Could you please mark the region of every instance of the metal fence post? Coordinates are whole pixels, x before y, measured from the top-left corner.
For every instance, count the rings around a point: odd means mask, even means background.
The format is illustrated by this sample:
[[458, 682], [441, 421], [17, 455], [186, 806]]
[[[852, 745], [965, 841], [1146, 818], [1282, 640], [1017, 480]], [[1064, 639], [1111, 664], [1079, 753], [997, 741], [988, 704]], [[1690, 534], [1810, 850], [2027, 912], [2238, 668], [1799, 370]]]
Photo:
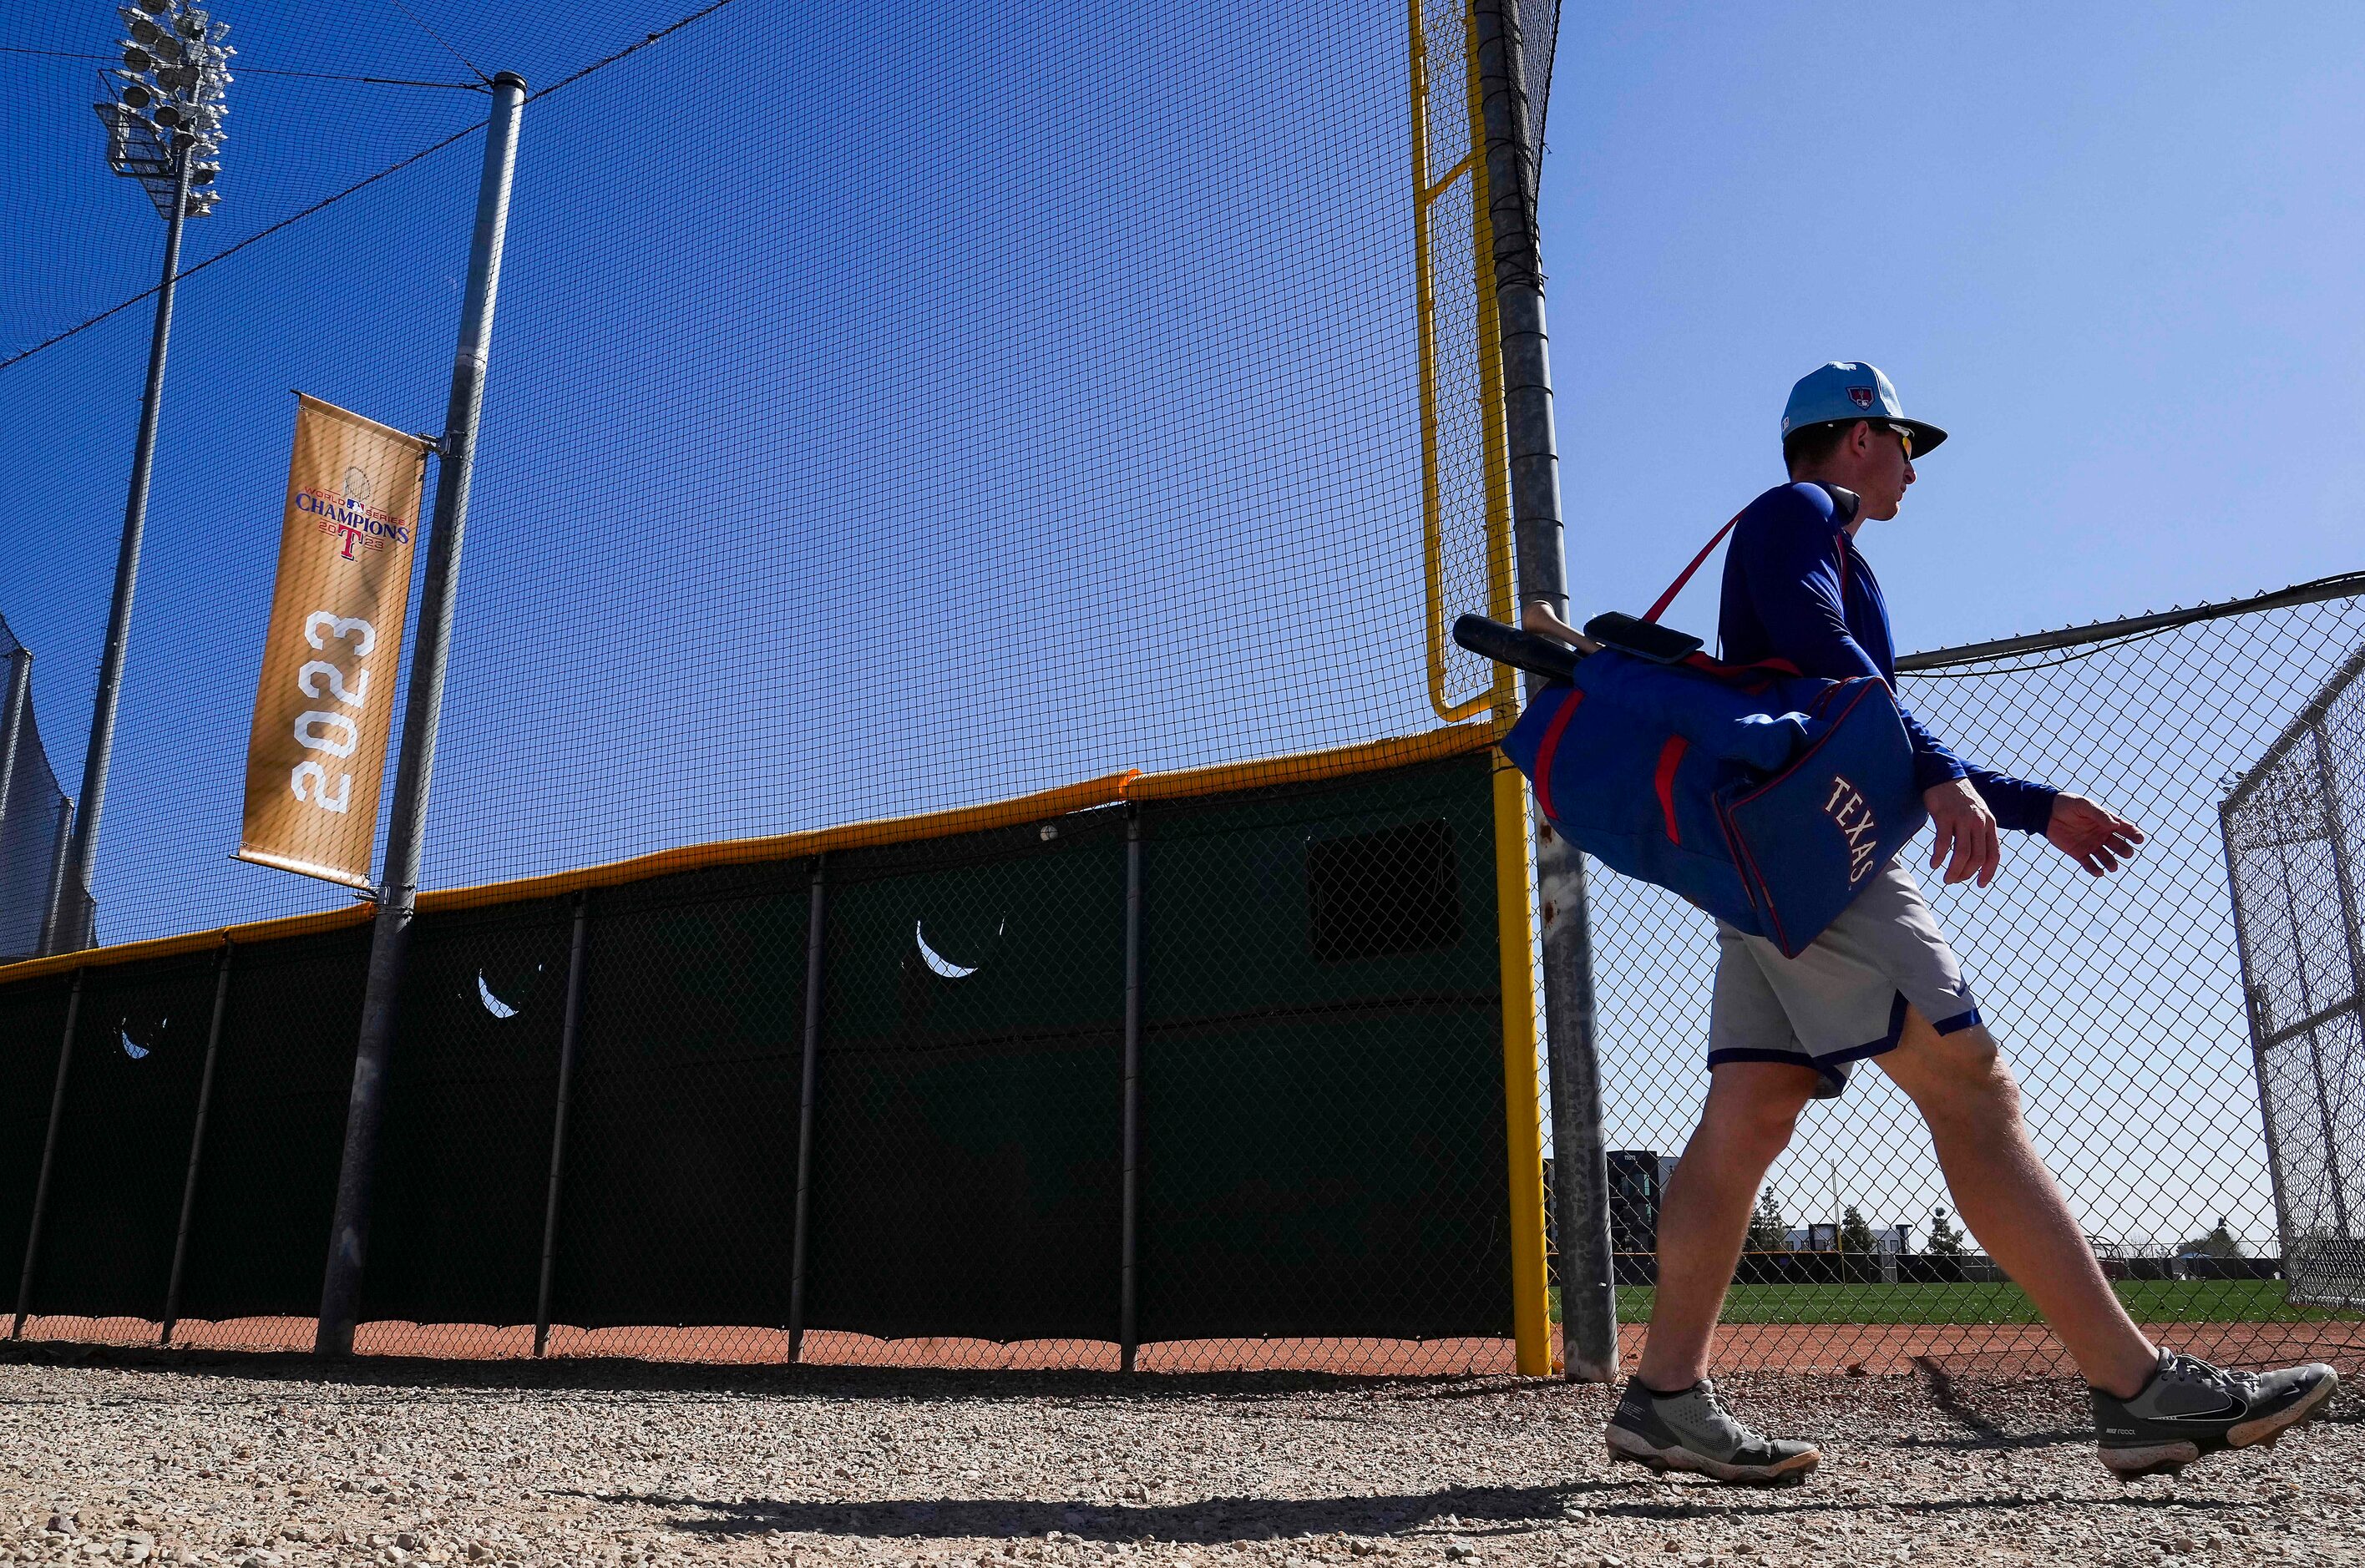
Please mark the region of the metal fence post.
[[234, 946], [226, 941], [218, 958], [216, 992], [211, 1014], [181, 1204], [163, 1316], [160, 1343], [169, 1346], [178, 1319], [187, 1248], [210, 1105], [219, 1039], [231, 975]]
[[[1517, 0], [1473, 0], [1472, 15], [1480, 87], [1489, 220], [1495, 242], [1495, 286], [1519, 601], [1543, 603], [1565, 620], [1567, 596], [1553, 409], [1540, 247], [1535, 227], [1534, 147], [1530, 139]], [[1564, 1362], [1571, 1381], [1608, 1381], [1620, 1366], [1597, 1047], [1588, 902], [1582, 857], [1539, 820], [1535, 853], [1541, 907], [1542, 987], [1554, 1156], [1553, 1205], [1559, 1252]]]
[[545, 1215], [537, 1296], [534, 1356], [545, 1354], [551, 1324], [555, 1242], [572, 1081], [578, 1039], [587, 941], [588, 891], [578, 891], [576, 897], [557, 1077], [554, 1123], [546, 1193]]
[[385, 1084], [420, 875], [424, 820], [432, 772], [480, 408], [486, 374], [525, 83], [512, 72], [493, 78], [493, 99], [468, 267], [468, 283], [450, 389], [418, 633], [409, 681], [396, 790], [389, 818], [384, 880], [375, 918], [315, 1345], [316, 1354], [350, 1356], [360, 1309]]
[[2252, 1047], [2253, 1075], [2258, 1093], [2261, 1127], [2281, 1242], [2287, 1260], [2287, 1272], [2297, 1265], [2292, 1256], [2292, 1244], [2296, 1236], [2288, 1193], [2266, 1055], [2266, 1042], [2270, 1027], [2261, 1010], [2260, 988], [2252, 982], [2253, 968], [2232, 811], [2236, 797], [2230, 797], [2219, 805], [2220, 837], [2224, 851], [2242, 998]]
[[804, 1325], [813, 1143], [815, 1117], [818, 1038], [821, 1027], [826, 902], [824, 853], [816, 857], [811, 879], [806, 981], [801, 1060], [796, 1185], [793, 1214], [789, 1360], [793, 1364], [801, 1359]]
[[75, 970], [53, 1083], [53, 1092], [25, 1248], [18, 1294], [9, 1338], [20, 1339], [30, 1307], [30, 1297], [50, 1186], [55, 1149], [60, 1128], [84, 983], [84, 970]]
[[2341, 807], [2337, 777], [2324, 720], [2320, 715], [2311, 727], [2342, 924], [2353, 999], [2365, 1005], [2365, 952], [2360, 952], [2360, 931], [2357, 893], [2347, 841], [2347, 823]]
[[[2346, 838], [2346, 821], [2340, 808], [2338, 780], [2323, 716], [2320, 712], [2311, 726], [2317, 771], [2348, 967], [2351, 1006], [2365, 1017], [2365, 953], [2360, 953], [2358, 902]], [[2347, 1237], [2347, 1204], [2345, 1193], [2339, 1192], [2336, 1176], [2336, 1202]], [[2309, 1031], [2313, 1048], [2316, 1031]], [[2331, 1128], [2327, 1126], [2327, 1156]]]
[[[2325, 1157], [2326, 1175], [2337, 1226], [2343, 1240], [2351, 1236], [2344, 1181], [2341, 1172], [2317, 1027], [2311, 1025], [2303, 1030], [2311, 1066]], [[2305, 944], [2299, 924], [2299, 905], [2292, 881], [2288, 842], [2278, 839], [2276, 845], [2277, 861], [2283, 890], [2283, 911], [2290, 927], [2292, 949], [2297, 959], [2294, 969], [2301, 993], [2302, 1018], [2313, 1018], [2316, 1010], [2304, 960]]]
[[1122, 1371], [1135, 1372], [1138, 1350], [1138, 1277], [1140, 1035], [1141, 1003], [1142, 847], [1138, 805], [1128, 803], [1126, 812], [1126, 981], [1123, 1050], [1122, 1161], [1122, 1206], [1119, 1329]]

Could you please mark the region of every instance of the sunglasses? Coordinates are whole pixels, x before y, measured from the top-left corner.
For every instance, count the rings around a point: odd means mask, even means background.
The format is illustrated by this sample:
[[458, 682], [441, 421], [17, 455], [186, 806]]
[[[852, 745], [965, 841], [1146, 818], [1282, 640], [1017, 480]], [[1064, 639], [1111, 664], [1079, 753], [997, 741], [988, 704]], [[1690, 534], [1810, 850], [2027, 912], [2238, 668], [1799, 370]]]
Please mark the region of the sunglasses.
[[1905, 457], [1910, 464], [1912, 455], [1913, 444], [1912, 433], [1908, 428], [1889, 423], [1885, 428], [1900, 440]]

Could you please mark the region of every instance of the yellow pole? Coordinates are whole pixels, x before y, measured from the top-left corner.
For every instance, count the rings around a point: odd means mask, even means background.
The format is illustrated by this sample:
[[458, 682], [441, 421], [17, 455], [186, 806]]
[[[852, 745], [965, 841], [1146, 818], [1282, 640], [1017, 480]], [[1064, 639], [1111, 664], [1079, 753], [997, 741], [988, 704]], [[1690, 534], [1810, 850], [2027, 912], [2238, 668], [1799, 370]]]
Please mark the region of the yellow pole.
[[[1497, 753], [1493, 782], [1493, 801], [1516, 1369], [1522, 1375], [1549, 1376], [1552, 1369], [1541, 1143], [1542, 1120], [1537, 1052], [1528, 824], [1521, 776]], [[1515, 622], [1510, 491], [1489, 196], [1484, 159], [1474, 155], [1485, 143], [1474, 25], [1464, 14], [1474, 189], [1474, 260], [1477, 297], [1490, 613], [1500, 622]], [[1517, 677], [1499, 664], [1492, 694], [1497, 736], [1508, 729], [1519, 712]]]

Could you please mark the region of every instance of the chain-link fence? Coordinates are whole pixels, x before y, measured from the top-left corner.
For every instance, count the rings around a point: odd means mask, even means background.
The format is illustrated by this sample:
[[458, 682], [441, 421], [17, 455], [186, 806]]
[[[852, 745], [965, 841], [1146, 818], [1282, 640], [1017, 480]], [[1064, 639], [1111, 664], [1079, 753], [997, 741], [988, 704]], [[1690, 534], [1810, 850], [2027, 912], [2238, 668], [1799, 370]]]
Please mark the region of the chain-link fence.
[[2365, 1184], [2360, 1184], [2359, 1159], [2365, 1158], [2364, 961], [2356, 824], [2365, 811], [2365, 649], [2359, 650], [2294, 719], [2225, 800], [2222, 812], [2282, 1255], [2293, 1301], [2319, 1307], [2365, 1307]]
[[[2033, 1134], [2135, 1317], [2169, 1343], [2236, 1361], [2345, 1351], [2359, 1333], [2290, 1287], [2245, 1002], [2217, 803], [2365, 644], [2365, 582], [2343, 579], [2237, 604], [2023, 638], [1900, 660], [1903, 700], [1965, 756], [2086, 794], [2138, 822], [2148, 840], [2125, 869], [2098, 881], [2036, 838], [2008, 834], [2004, 872], [1988, 890], [1924, 885], [2023, 1085]], [[1913, 1356], [1989, 1357], [2024, 1366], [2068, 1366], [2023, 1294], [2001, 1277], [1956, 1220], [1926, 1134], [1910, 1102], [1877, 1070], [1857, 1072], [1843, 1100], [1811, 1105], [1769, 1179], [1726, 1312], [1725, 1356], [1736, 1364], [1893, 1368]], [[1646, 885], [1602, 875], [1594, 879], [1606, 1125], [1628, 1347], [1649, 1311], [1657, 1193], [1682, 1149], [1706, 1090], [1705, 1042], [1714, 946], [1708, 918]], [[2311, 974], [2349, 974], [2328, 876], [2306, 902]], [[2347, 979], [2320, 990], [2318, 1007], [2347, 994]]]

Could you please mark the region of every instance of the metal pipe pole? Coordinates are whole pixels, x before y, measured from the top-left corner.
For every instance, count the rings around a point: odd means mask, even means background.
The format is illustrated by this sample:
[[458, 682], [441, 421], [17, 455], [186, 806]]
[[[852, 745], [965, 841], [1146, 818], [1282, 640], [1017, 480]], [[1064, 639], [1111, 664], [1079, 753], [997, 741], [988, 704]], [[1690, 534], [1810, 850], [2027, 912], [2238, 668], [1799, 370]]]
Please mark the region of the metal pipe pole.
[[162, 1321], [161, 1344], [169, 1345], [178, 1318], [187, 1247], [210, 1104], [219, 1039], [231, 975], [233, 946], [226, 941], [218, 960], [217, 985], [204, 1058], [184, 1189]]
[[5, 828], [11, 796], [23, 714], [28, 700], [30, 650], [19, 644], [9, 655], [10, 669], [4, 706], [0, 706], [0, 828]]
[[2264, 1045], [2271, 1026], [2262, 1011], [2261, 989], [2253, 980], [2256, 970], [2248, 939], [2232, 810], [2231, 799], [2219, 804], [2219, 815], [2245, 1011], [2253, 1048], [2253, 1068], [2261, 1114], [2261, 1125], [2278, 1219], [2278, 1232], [2290, 1271], [2301, 1266], [2292, 1249], [2295, 1238], [2282, 1159]]
[[51, 846], [50, 883], [36, 947], [37, 956], [48, 956], [52, 952], [62, 897], [65, 854], [73, 812], [72, 801], [63, 801], [59, 812]]
[[800, 1361], [803, 1333], [808, 1249], [812, 1148], [815, 1119], [818, 1038], [821, 1025], [826, 901], [824, 877], [826, 853], [816, 857], [811, 880], [795, 1199], [793, 1211], [789, 1360], [792, 1364]]
[[383, 887], [378, 900], [316, 1340], [317, 1354], [351, 1355], [365, 1262], [385, 1082], [421, 864], [422, 833], [432, 778], [482, 397], [526, 83], [513, 72], [496, 74], [468, 269], [465, 299], [450, 389], [418, 633], [406, 695], [405, 722], [389, 823]]
[[[2347, 825], [2340, 803], [2339, 786], [2334, 754], [2323, 718], [2319, 716], [2312, 727], [2321, 795], [2349, 973], [2351, 1006], [2365, 1013], [2365, 949], [2360, 949], [2360, 928], [2357, 892], [2347, 845]], [[2345, 1193], [2339, 1199], [2346, 1226]]]
[[579, 1030], [588, 922], [588, 892], [578, 892], [576, 897], [557, 1078], [554, 1124], [546, 1193], [545, 1215], [537, 1299], [534, 1356], [545, 1355], [551, 1324], [556, 1232], [572, 1081]]
[[[1551, 373], [1535, 210], [1535, 151], [1530, 134], [1518, 0], [1473, 0], [1519, 598], [1567, 618], [1567, 592]], [[1605, 1150], [1603, 1145], [1588, 900], [1583, 858], [1540, 820], [1536, 825], [1536, 867], [1541, 891], [1546, 1054], [1554, 1151], [1553, 1195], [1566, 1375], [1572, 1381], [1606, 1382], [1620, 1367]]]
[[1123, 1048], [1122, 1136], [1122, 1204], [1119, 1332], [1122, 1371], [1135, 1372], [1138, 1350], [1138, 1274], [1141, 985], [1142, 855], [1138, 806], [1126, 806], [1126, 889], [1125, 944], [1126, 983]]
[[[66, 856], [65, 887], [86, 898], [90, 894], [96, 840], [111, 759], [112, 744], [147, 507], [190, 179], [189, 159], [185, 145], [174, 152], [175, 184], [133, 462], [105, 643], [103, 648], [72, 837]], [[71, 940], [76, 950], [92, 940], [86, 922], [77, 919]]]
[[26, 1242], [10, 1339], [20, 1339], [29, 1311], [30, 1298], [49, 1199], [55, 1149], [60, 1129], [84, 983], [84, 970], [75, 970], [53, 1084], [52, 1099]]

